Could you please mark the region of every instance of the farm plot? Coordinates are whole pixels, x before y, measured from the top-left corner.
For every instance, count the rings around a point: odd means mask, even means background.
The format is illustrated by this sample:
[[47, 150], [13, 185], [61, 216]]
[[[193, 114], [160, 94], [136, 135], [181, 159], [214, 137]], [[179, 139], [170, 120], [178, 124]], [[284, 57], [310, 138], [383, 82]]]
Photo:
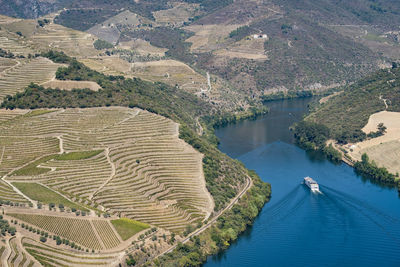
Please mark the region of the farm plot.
[[40, 243], [29, 238], [24, 238], [22, 241], [24, 248], [39, 262], [44, 266], [66, 266], [70, 267], [77, 266], [81, 267], [84, 266], [112, 266], [117, 263], [118, 258], [119, 254], [115, 253], [114, 254], [100, 253], [102, 254], [94, 253], [72, 252], [68, 250], [58, 248], [56, 249], [52, 247], [45, 244]]
[[252, 37], [246, 37], [244, 39], [234, 43], [223, 49], [218, 50], [214, 52], [215, 55], [224, 57], [237, 58], [241, 58], [257, 60], [264, 60], [269, 59], [265, 53], [264, 48], [264, 39], [255, 39]]
[[22, 55], [26, 56], [30, 53], [33, 54], [33, 50], [24, 45], [20, 43], [16, 37], [14, 38], [10, 36], [4, 36], [6, 35], [4, 31], [0, 31], [0, 48], [1, 48], [7, 51], [11, 52], [16, 55]]
[[165, 56], [165, 52], [169, 51], [167, 50], [169, 49], [161, 48], [157, 47], [150, 44], [150, 42], [140, 39], [135, 39], [128, 41], [119, 43], [118, 46], [123, 49], [127, 49], [127, 50], [131, 49], [143, 56], [148, 56], [148, 55], [152, 56], [161, 57], [160, 58]]
[[[0, 142], [0, 150], [2, 154], [2, 160], [0, 166], [0, 175], [4, 175], [10, 172], [19, 167], [22, 167], [23, 165], [28, 163], [43, 155], [50, 154], [54, 154], [59, 152], [58, 142], [57, 138], [53, 137], [13, 137], [10, 135], [6, 137], [1, 135]], [[1, 124], [0, 128], [7, 128], [12, 132], [13, 126], [8, 123], [6, 124]], [[14, 135], [17, 136], [18, 134]]]
[[[14, 110], [10, 111], [8, 110], [0, 109], [0, 123], [2, 123], [11, 120], [16, 117], [28, 113], [28, 111], [26, 110]], [[1, 160], [0, 162], [1, 164]]]
[[90, 34], [82, 32], [67, 28], [57, 24], [51, 23], [42, 28], [37, 29], [36, 33], [29, 38], [33, 42], [33, 46], [37, 47], [39, 49], [50, 48], [55, 49], [59, 49], [63, 51], [70, 56], [78, 57], [79, 58], [83, 57], [98, 56], [98, 51], [94, 48], [93, 43], [97, 38]]
[[0, 181], [0, 200], [5, 201], [9, 201], [15, 203], [15, 202], [20, 203], [28, 203], [28, 201], [19, 194], [12, 189], [8, 184], [1, 180]]
[[13, 182], [12, 184], [20, 190], [24, 194], [31, 199], [46, 204], [54, 203], [55, 204], [62, 204], [66, 207], [70, 208], [74, 208], [78, 210], [88, 211], [89, 210], [68, 200], [59, 194], [49, 189], [42, 185], [35, 183]]
[[146, 80], [163, 82], [174, 86], [177, 84], [183, 89], [189, 92], [193, 93], [198, 92], [202, 89], [208, 89], [207, 79], [196, 72], [186, 64], [173, 60], [160, 60], [162, 61], [140, 62], [132, 63], [131, 71], [134, 76], [139, 77]]
[[88, 248], [99, 250], [103, 249], [103, 248], [99, 240], [97, 239], [95, 231], [91, 225], [90, 220], [86, 219], [81, 219], [69, 217], [50, 216], [44, 215], [32, 214], [12, 213], [8, 213], [8, 215], [21, 220], [45, 230], [80, 244]]
[[0, 77], [0, 101], [7, 95], [13, 95], [16, 93], [21, 91], [32, 82], [40, 84], [41, 83], [51, 80], [55, 75], [56, 70], [62, 65], [60, 64], [56, 64], [49, 60], [45, 58], [40, 57], [30, 60], [22, 60], [20, 64], [8, 70], [4, 71]]
[[230, 32], [243, 25], [222, 25], [217, 24], [213, 25], [193, 25], [185, 27], [185, 29], [191, 31], [196, 34], [185, 41], [192, 43], [191, 52], [200, 52], [198, 53], [206, 52], [210, 52], [214, 50], [222, 47], [221, 44], [223, 44], [229, 36]]
[[[129, 218], [163, 227], [169, 230], [181, 231], [189, 224], [204, 220], [213, 211], [213, 201], [205, 186], [205, 182], [202, 170], [202, 156], [191, 147], [178, 138], [178, 125], [163, 117], [139, 109], [119, 108], [68, 109], [31, 117], [24, 117], [7, 127], [0, 126], [5, 141], [19, 136], [22, 146], [25, 137], [28, 141], [27, 133], [43, 136], [58, 136], [60, 142], [56, 147], [61, 149], [61, 142], [64, 152], [100, 150], [104, 151], [91, 158], [80, 160], [52, 160], [41, 162], [39, 166], [49, 168], [52, 170], [30, 177], [25, 176], [20, 179], [34, 179], [54, 189], [92, 200], [106, 208], [110, 212]], [[13, 181], [20, 178], [13, 176]]]
[[121, 241], [113, 229], [113, 227], [111, 226], [109, 221], [103, 220], [92, 220], [93, 225], [100, 237], [106, 249], [109, 249], [118, 246], [121, 242]]
[[88, 67], [92, 69], [107, 75], [123, 75], [127, 77], [131, 77], [129, 75], [131, 68], [131, 64], [128, 62], [118, 57], [103, 57], [101, 58], [92, 58], [80, 59], [80, 61]]
[[13, 238], [9, 240], [11, 250], [11, 254], [9, 256], [7, 260], [7, 263], [11, 266], [32, 266], [35, 264], [25, 252], [22, 247], [22, 244], [20, 243], [20, 239], [18, 236], [17, 238]]
[[199, 13], [200, 7], [200, 5], [198, 4], [176, 3], [172, 3], [173, 7], [169, 9], [153, 12], [153, 15], [157, 23], [167, 25], [181, 25], [185, 22], [189, 21], [189, 18], [194, 16]]
[[95, 82], [89, 81], [71, 81], [51, 80], [53, 81], [49, 81], [42, 84], [45, 88], [57, 88], [63, 90], [82, 89], [89, 89], [94, 91], [98, 91], [101, 87]]
[[367, 153], [371, 160], [375, 161], [378, 166], [387, 168], [389, 172], [395, 174], [400, 173], [400, 112], [393, 112], [381, 111], [370, 116], [368, 123], [362, 130], [366, 133], [368, 133], [377, 131], [379, 123], [383, 123], [385, 127], [387, 127], [386, 133], [382, 136], [363, 141], [355, 144], [351, 148], [344, 146], [345, 149], [349, 149], [349, 155], [356, 160], [361, 160], [362, 154]]
[[0, 76], [2, 75], [1, 71], [2, 72], [17, 65], [18, 63], [15, 59], [7, 58], [0, 57]]

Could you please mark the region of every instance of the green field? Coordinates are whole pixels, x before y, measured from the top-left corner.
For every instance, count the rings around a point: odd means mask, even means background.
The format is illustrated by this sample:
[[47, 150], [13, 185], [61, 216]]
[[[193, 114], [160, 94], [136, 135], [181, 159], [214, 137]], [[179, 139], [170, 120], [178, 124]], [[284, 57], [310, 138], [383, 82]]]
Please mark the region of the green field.
[[54, 157], [55, 160], [79, 160], [88, 159], [97, 155], [104, 151], [102, 150], [95, 150], [93, 151], [84, 151], [65, 153], [61, 154]]
[[53, 159], [56, 160], [79, 160], [88, 159], [97, 155], [103, 151], [104, 150], [95, 150], [93, 151], [82, 151], [76, 152], [64, 153], [60, 155], [56, 154], [43, 157], [12, 173], [12, 175], [19, 176], [28, 176], [39, 175], [47, 172], [51, 170], [48, 168], [39, 167], [37, 166], [41, 164]]
[[51, 170], [48, 168], [43, 168], [37, 167], [37, 166], [50, 160], [54, 158], [56, 156], [54, 155], [48, 155], [50, 156], [45, 156], [33, 162], [18, 170], [14, 171], [11, 175], [18, 176], [28, 176], [39, 175], [47, 172]]
[[134, 235], [135, 234], [141, 231], [150, 227], [149, 225], [144, 223], [133, 220], [126, 218], [120, 218], [122, 219], [112, 220], [111, 222], [117, 231], [118, 233], [124, 241], [128, 239]]
[[53, 203], [57, 205], [62, 203], [65, 207], [74, 208], [78, 210], [88, 211], [88, 209], [84, 207], [74, 203], [68, 200], [59, 194], [54, 192], [43, 186], [37, 183], [14, 182], [13, 181], [13, 185], [17, 187], [20, 191], [30, 198], [45, 204]]

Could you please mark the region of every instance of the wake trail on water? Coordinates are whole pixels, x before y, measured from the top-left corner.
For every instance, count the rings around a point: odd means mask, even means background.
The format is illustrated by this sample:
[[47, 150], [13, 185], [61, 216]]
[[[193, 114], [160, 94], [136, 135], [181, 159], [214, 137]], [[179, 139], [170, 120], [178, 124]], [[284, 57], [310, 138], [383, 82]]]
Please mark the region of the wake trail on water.
[[304, 194], [298, 197], [299, 192], [301, 188], [301, 185], [298, 185], [286, 195], [278, 202], [265, 211], [268, 223], [264, 224], [262, 228], [265, 229], [265, 227], [269, 226], [274, 223], [278, 221], [280, 222], [292, 215], [303, 205], [309, 195]]
[[[388, 230], [389, 228], [394, 229], [400, 229], [400, 224], [398, 219], [385, 213], [382, 211], [348, 194], [341, 192], [329, 187], [320, 185], [326, 193], [328, 197], [333, 197], [338, 200], [357, 211], [371, 222], [381, 229], [384, 233], [396, 243], [400, 246], [400, 240], [397, 236], [398, 234], [392, 231]], [[392, 227], [396, 225], [398, 227]], [[328, 190], [328, 192], [325, 191]]]

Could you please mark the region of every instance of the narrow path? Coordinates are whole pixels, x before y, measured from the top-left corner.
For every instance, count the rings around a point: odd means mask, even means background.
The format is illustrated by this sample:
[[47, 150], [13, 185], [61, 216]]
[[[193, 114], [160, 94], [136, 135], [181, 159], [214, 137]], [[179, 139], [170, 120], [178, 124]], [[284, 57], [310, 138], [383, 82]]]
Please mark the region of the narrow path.
[[115, 165], [112, 161], [109, 155], [109, 148], [108, 146], [105, 150], [105, 155], [109, 164], [110, 164], [111, 168], [111, 173], [108, 179], [95, 191], [87, 198], [90, 200], [92, 200], [93, 196], [97, 193], [103, 188], [112, 180], [116, 173], [116, 169]]
[[20, 191], [17, 187], [15, 187], [12, 183], [7, 180], [6, 179], [7, 175], [6, 175], [1, 178], [1, 179], [11, 187], [13, 188], [13, 190], [25, 198], [30, 202], [33, 204], [33, 208], [36, 209], [37, 207], [37, 201], [35, 201], [31, 199]]
[[5, 146], [3, 146], [2, 153], [0, 157], [0, 166], [2, 163], [5, 151]]
[[106, 249], [105, 245], [102, 240], [94, 225], [92, 220], [89, 220], [91, 226], [95, 235], [99, 242], [102, 247], [103, 251], [104, 250]]
[[[236, 204], [241, 197], [250, 189], [253, 184], [251, 177], [247, 177], [246, 185], [242, 190], [223, 210], [219, 211], [217, 215], [211, 219], [208, 223], [190, 234], [184, 239], [180, 243], [184, 244], [189, 241], [191, 237], [196, 236], [200, 234], [210, 227], [211, 225], [215, 223], [220, 216], [226, 211], [232, 208], [234, 204]], [[171, 252], [176, 248], [178, 244], [176, 244], [165, 251], [154, 257], [153, 259], [157, 258]]]
[[[199, 121], [199, 117], [196, 117], [195, 121], [197, 126], [197, 133], [201, 136], [203, 135], [204, 131], [204, 130], [200, 122]], [[1, 160], [0, 163], [1, 165]]]
[[379, 99], [383, 100], [385, 106], [385, 110], [389, 109], [388, 108], [387, 101], [387, 99], [383, 99], [382, 95], [378, 97], [380, 98]]
[[63, 147], [63, 142], [62, 135], [56, 137], [59, 139], [59, 147], [60, 151], [59, 154], [61, 154], [65, 153], [64, 146]]
[[211, 85], [211, 80], [209, 72], [207, 72], [207, 83], [209, 88], [208, 92], [210, 92], [212, 88]]

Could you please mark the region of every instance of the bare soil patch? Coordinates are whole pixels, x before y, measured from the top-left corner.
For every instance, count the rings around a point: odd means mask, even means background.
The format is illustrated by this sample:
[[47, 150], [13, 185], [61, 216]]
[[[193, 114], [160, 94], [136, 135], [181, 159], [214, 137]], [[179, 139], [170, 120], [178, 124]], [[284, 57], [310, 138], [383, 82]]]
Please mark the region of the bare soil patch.
[[383, 111], [371, 115], [367, 125], [362, 129], [366, 134], [377, 130], [377, 125], [382, 122], [387, 128], [387, 132], [382, 136], [364, 141], [359, 143], [347, 145], [344, 148], [348, 151], [350, 156], [357, 160], [361, 160], [362, 153], [367, 153], [371, 160], [374, 160], [378, 166], [385, 167], [392, 173], [400, 172], [400, 112], [391, 112]]
[[56, 88], [64, 90], [81, 89], [89, 89], [94, 91], [98, 91], [101, 87], [96, 82], [90, 81], [71, 81], [51, 80], [53, 81], [44, 82], [46, 83], [42, 84], [45, 88]]

